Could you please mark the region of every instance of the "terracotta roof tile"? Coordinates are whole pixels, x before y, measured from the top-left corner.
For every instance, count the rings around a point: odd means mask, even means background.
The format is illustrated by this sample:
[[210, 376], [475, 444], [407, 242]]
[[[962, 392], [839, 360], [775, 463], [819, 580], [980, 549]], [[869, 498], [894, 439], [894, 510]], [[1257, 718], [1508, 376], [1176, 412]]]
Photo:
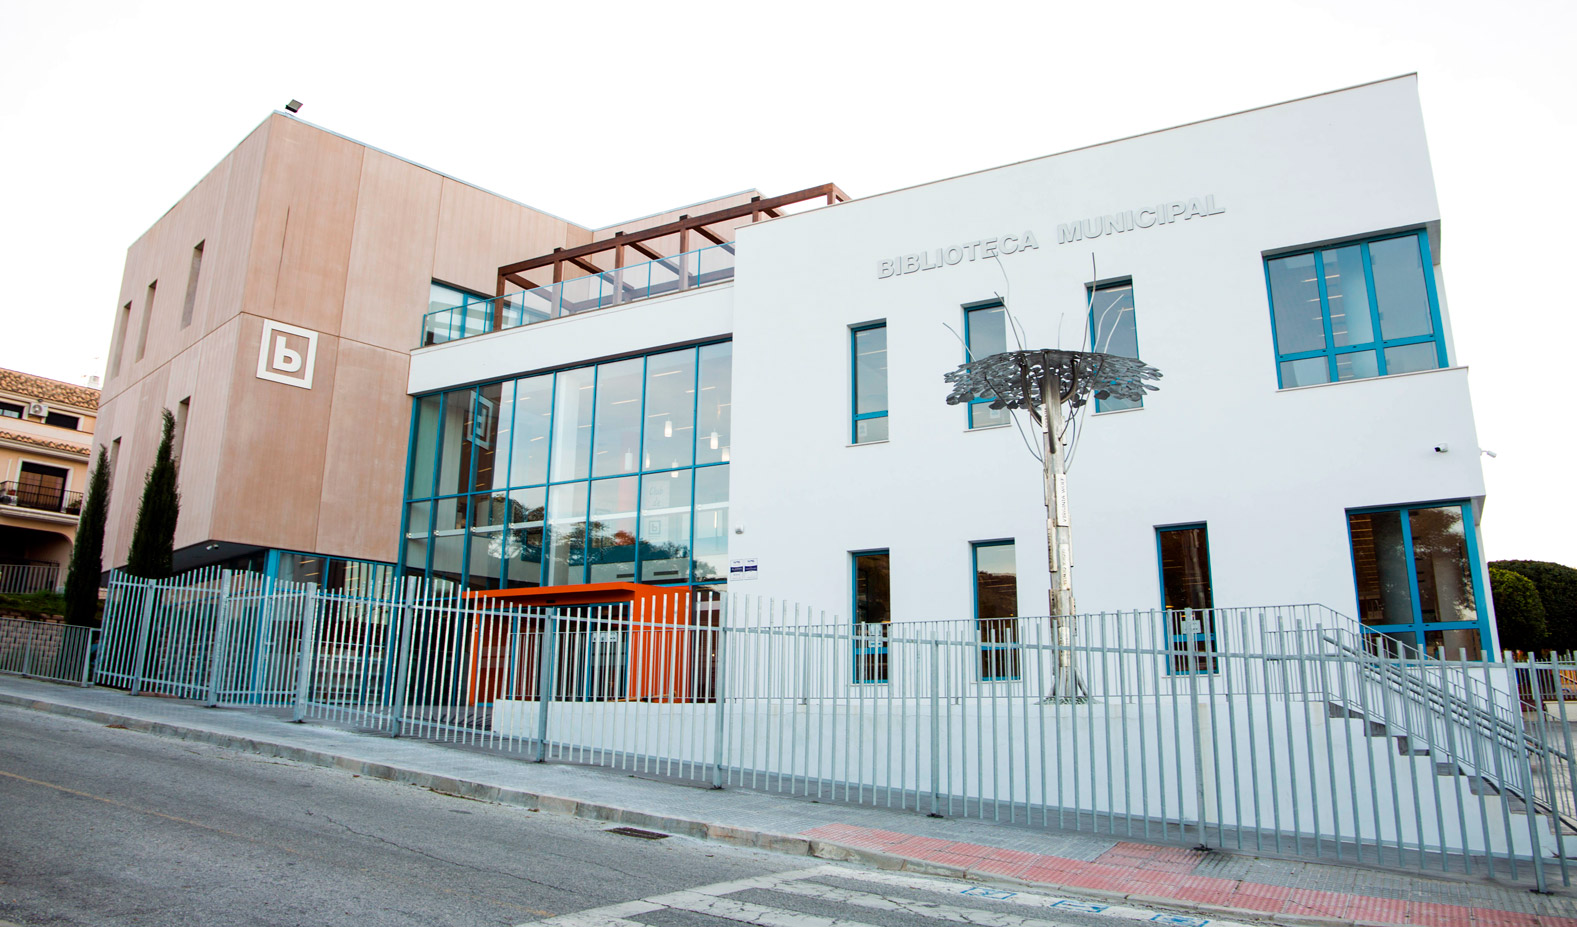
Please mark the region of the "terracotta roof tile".
[[0, 367], [0, 391], [9, 392], [32, 398], [38, 401], [59, 403], [93, 411], [97, 410], [101, 391], [93, 388], [75, 385]]
[[85, 458], [89, 456], [90, 452], [89, 448], [85, 446], [2, 430], [0, 430], [0, 440], [14, 441], [53, 450], [79, 455]]

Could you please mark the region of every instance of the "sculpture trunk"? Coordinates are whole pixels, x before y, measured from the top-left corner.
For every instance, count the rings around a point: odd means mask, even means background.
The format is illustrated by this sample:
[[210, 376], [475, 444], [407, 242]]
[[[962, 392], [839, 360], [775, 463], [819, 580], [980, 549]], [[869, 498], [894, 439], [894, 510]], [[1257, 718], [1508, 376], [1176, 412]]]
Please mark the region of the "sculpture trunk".
[[1075, 640], [1076, 620], [1071, 578], [1072, 562], [1071, 528], [1068, 510], [1064, 453], [1059, 431], [1062, 403], [1057, 381], [1048, 374], [1042, 382], [1042, 421], [1045, 443], [1043, 459], [1044, 485], [1047, 514], [1047, 538], [1050, 581], [1049, 604], [1056, 648], [1056, 665], [1049, 696], [1057, 701], [1083, 697], [1084, 691], [1073, 664], [1071, 646]]

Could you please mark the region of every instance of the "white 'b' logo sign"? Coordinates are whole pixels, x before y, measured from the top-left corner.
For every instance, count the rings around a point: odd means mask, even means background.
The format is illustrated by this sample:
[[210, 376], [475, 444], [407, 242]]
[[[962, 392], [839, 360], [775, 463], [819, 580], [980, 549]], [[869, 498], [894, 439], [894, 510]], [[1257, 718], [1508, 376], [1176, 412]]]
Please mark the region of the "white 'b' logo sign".
[[318, 335], [315, 331], [264, 319], [256, 377], [305, 389], [311, 389]]

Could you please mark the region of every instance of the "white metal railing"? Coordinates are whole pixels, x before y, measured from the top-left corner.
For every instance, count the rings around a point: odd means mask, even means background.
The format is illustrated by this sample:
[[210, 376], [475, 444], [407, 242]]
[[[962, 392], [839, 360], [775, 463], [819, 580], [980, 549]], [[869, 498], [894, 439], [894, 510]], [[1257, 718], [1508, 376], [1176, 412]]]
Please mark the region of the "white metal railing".
[[91, 658], [97, 639], [97, 629], [57, 622], [0, 617], [0, 672], [87, 685]]
[[58, 564], [0, 564], [0, 593], [9, 594], [24, 594], [43, 591], [58, 591], [60, 581], [60, 568]]
[[855, 624], [781, 603], [684, 591], [632, 603], [541, 609], [419, 584], [353, 593], [210, 570], [158, 583], [113, 576], [97, 682], [230, 704], [290, 704], [298, 721], [309, 717], [407, 736], [490, 747], [534, 760], [593, 764], [708, 783], [935, 813], [1274, 853], [1521, 876], [1530, 864], [1541, 887], [1553, 865], [1567, 879], [1574, 777], [1564, 709], [1566, 679], [1577, 689], [1577, 665], [1401, 659], [1371, 653], [1355, 622], [1318, 605], [1076, 615], [1069, 637], [1049, 617]]

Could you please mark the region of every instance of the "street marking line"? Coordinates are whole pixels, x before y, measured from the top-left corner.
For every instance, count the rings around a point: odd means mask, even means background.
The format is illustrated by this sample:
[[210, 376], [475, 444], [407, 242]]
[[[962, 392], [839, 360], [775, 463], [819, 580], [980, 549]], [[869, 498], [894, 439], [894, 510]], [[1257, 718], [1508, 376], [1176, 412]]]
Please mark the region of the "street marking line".
[[936, 877], [924, 877], [881, 870], [857, 870], [826, 866], [823, 875], [948, 895], [958, 894], [1017, 905], [1046, 909], [1070, 910], [1125, 920], [1152, 922], [1173, 927], [1251, 927], [1241, 922], [1167, 914], [1116, 904], [1102, 904], [1026, 891], [1013, 891], [980, 884], [965, 884]]
[[540, 927], [540, 925], [553, 925], [553, 927], [650, 927], [641, 922], [615, 917], [591, 911], [560, 915], [542, 921], [525, 922], [515, 927]]
[[[664, 909], [669, 906], [652, 899], [635, 900], [556, 916], [545, 920], [521, 923], [515, 927], [537, 927], [542, 924], [557, 927], [648, 927], [625, 918]], [[794, 870], [716, 883], [688, 890], [698, 895], [717, 896], [750, 889], [767, 888], [836, 871], [836, 867], [823, 865], [799, 870]]]
[[675, 909], [763, 927], [877, 927], [865, 922], [841, 918], [834, 918], [797, 912], [689, 891], [680, 891], [652, 897], [653, 901]]
[[991, 911], [947, 905], [939, 902], [903, 899], [823, 885], [800, 883], [776, 885], [771, 891], [805, 897], [820, 898], [883, 911], [898, 912], [982, 927], [1062, 927], [1054, 922], [1007, 912]]

